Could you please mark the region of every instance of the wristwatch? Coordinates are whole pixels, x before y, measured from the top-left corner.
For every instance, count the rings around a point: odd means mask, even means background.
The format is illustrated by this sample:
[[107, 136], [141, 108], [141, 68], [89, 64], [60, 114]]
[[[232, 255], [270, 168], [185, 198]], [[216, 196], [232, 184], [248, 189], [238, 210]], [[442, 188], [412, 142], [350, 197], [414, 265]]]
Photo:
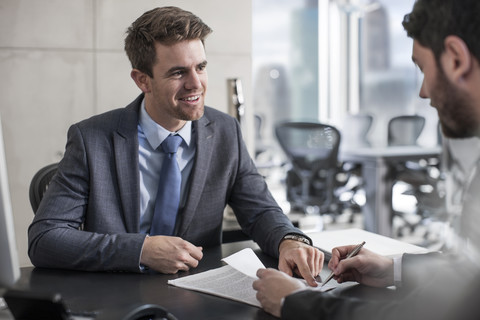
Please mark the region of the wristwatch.
[[283, 237], [283, 240], [293, 240], [297, 241], [302, 242], [308, 245], [312, 245], [311, 240], [306, 237], [302, 235], [298, 234], [288, 234]]

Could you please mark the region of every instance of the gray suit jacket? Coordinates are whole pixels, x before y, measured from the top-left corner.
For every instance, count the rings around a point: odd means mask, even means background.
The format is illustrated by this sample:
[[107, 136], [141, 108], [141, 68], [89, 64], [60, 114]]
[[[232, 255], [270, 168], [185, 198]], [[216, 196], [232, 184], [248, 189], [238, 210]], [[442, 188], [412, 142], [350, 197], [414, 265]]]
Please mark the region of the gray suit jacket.
[[[145, 235], [139, 233], [139, 165], [137, 127], [141, 95], [127, 107], [98, 115], [71, 126], [69, 130], [65, 154], [29, 228], [29, 256], [34, 266], [89, 270], [110, 270], [139, 271], [139, 260]], [[243, 141], [238, 122], [230, 116], [206, 106], [204, 116], [193, 124], [197, 139], [197, 147], [194, 166], [189, 181], [189, 189], [185, 207], [181, 209], [177, 220], [176, 235], [199, 246], [213, 246], [221, 243], [223, 213], [227, 204], [231, 206], [244, 232], [252, 238], [269, 255], [278, 256], [278, 247], [282, 237], [288, 233], [301, 233], [291, 223], [278, 206], [269, 191], [263, 177], [259, 175]]]

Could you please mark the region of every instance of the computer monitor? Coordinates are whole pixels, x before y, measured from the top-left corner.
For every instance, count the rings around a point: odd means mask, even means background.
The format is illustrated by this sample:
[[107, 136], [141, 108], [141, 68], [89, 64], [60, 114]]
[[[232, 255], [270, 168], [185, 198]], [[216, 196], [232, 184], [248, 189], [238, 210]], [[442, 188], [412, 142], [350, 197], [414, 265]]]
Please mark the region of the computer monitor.
[[18, 255], [16, 244], [10, 195], [8, 182], [6, 162], [2, 127], [1, 126], [1, 118], [0, 121], [0, 289], [9, 288], [18, 280], [20, 273]]

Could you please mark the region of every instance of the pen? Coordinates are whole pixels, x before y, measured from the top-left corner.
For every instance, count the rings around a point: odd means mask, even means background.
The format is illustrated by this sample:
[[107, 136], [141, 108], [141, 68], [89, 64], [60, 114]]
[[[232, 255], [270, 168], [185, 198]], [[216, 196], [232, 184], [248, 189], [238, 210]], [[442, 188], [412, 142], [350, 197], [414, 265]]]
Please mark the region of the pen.
[[[353, 251], [349, 253], [345, 259], [351, 258], [352, 257], [356, 255], [361, 249], [364, 246], [365, 242], [364, 240], [363, 242], [355, 247]], [[321, 286], [322, 287], [329, 281], [333, 278], [334, 274], [333, 270], [326, 279]]]

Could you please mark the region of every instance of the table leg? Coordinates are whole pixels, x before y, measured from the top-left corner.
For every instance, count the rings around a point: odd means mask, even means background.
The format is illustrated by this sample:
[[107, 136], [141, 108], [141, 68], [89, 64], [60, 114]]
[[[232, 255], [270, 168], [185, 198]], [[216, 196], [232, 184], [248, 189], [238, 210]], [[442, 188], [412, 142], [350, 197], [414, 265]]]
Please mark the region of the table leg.
[[364, 217], [364, 226], [366, 230], [387, 236], [392, 236], [392, 182], [389, 173], [388, 165], [382, 158], [371, 161], [365, 161], [363, 164], [363, 175], [366, 197], [366, 202], [362, 210]]

